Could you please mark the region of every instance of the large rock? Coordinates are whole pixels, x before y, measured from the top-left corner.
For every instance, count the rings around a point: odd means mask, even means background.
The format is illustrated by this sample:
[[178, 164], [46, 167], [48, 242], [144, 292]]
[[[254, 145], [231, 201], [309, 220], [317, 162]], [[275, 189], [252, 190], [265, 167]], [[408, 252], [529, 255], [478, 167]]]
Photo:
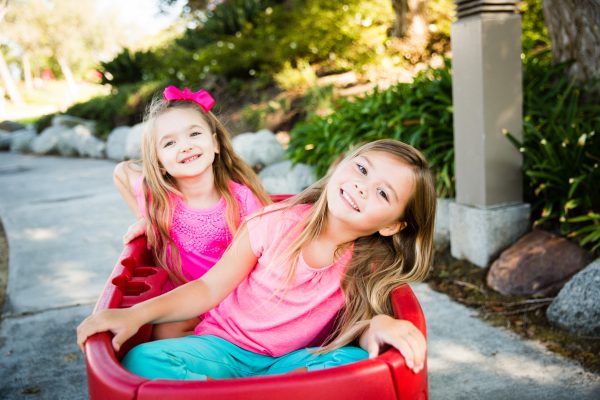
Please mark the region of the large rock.
[[283, 161], [272, 165], [265, 168], [259, 173], [259, 177], [266, 191], [271, 194], [295, 194], [300, 192], [312, 184], [316, 180], [314, 171], [312, 167], [300, 163], [293, 166], [291, 161]]
[[11, 141], [12, 136], [10, 132], [0, 129], [0, 151], [8, 150], [10, 149]]
[[128, 134], [127, 139], [125, 145], [125, 158], [133, 160], [137, 160], [141, 159], [141, 144], [143, 133], [144, 126], [143, 122], [133, 126]]
[[39, 155], [52, 154], [52, 153], [57, 154], [58, 135], [63, 132], [67, 128], [60, 126], [50, 126], [42, 131], [31, 143], [31, 148], [32, 152]]
[[28, 129], [24, 129], [12, 133], [11, 136], [12, 136], [10, 145], [10, 149], [12, 152], [29, 153], [32, 151], [31, 148], [32, 143], [37, 136], [37, 134], [34, 130]]
[[109, 135], [106, 144], [106, 154], [108, 158], [117, 161], [122, 161], [126, 159], [126, 149], [127, 139], [131, 131], [131, 127], [123, 126], [114, 129]]
[[562, 289], [547, 310], [547, 318], [554, 324], [576, 334], [600, 337], [600, 259], [599, 258], [576, 274]]
[[534, 230], [525, 235], [500, 255], [490, 268], [487, 278], [488, 285], [495, 290], [506, 295], [530, 296], [535, 295], [550, 295], [557, 292], [569, 278], [584, 267], [592, 260], [589, 253], [562, 237], [540, 230]]
[[77, 125], [73, 130], [75, 141], [75, 146], [79, 155], [82, 157], [101, 158], [105, 157], [105, 152], [106, 144], [101, 140], [95, 137], [88, 127], [83, 125]]
[[8, 120], [3, 120], [5, 121], [0, 122], [0, 130], [11, 132], [15, 132], [17, 131], [26, 129], [26, 126], [20, 123]]
[[56, 115], [52, 118], [51, 125], [54, 126], [60, 126], [68, 128], [73, 128], [79, 125], [85, 126], [95, 135], [96, 122], [64, 114], [60, 114]]
[[281, 145], [277, 140], [274, 134], [268, 130], [264, 129], [254, 133], [245, 133], [235, 136], [232, 141], [234, 149], [244, 161], [254, 168], [260, 169], [280, 161], [284, 160], [284, 151]]

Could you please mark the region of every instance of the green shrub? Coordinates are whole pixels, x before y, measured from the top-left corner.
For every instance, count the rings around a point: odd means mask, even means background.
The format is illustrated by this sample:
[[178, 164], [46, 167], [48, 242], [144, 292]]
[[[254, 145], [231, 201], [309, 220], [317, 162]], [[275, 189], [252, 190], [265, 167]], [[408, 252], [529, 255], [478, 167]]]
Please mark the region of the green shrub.
[[342, 99], [334, 113], [324, 117], [313, 115], [304, 122], [295, 126], [291, 133], [291, 139], [288, 149], [288, 157], [295, 162], [303, 162], [315, 166], [318, 175], [322, 176], [339, 154], [358, 144], [382, 138], [392, 138], [404, 141], [423, 151], [436, 175], [436, 184], [438, 195], [444, 197], [454, 197], [453, 129], [450, 67], [448, 62], [443, 69], [429, 69], [416, 76], [413, 83], [400, 83], [384, 91], [376, 90], [370, 95], [352, 100]]
[[525, 195], [525, 200], [532, 204], [532, 218], [535, 224], [544, 224], [557, 227], [563, 234], [586, 235], [595, 230], [585, 243], [596, 249], [600, 246], [600, 228], [598, 218], [593, 217], [600, 211], [600, 192], [597, 187], [600, 180], [600, 141], [595, 131], [600, 125], [600, 105], [594, 98], [588, 88], [594, 85], [579, 87], [569, 80], [565, 72], [567, 64], [552, 66], [551, 53], [547, 50], [526, 59], [524, 81], [524, 125], [523, 140], [519, 141], [509, 134], [508, 139], [523, 152]]
[[125, 48], [111, 61], [100, 63], [100, 71], [102, 74], [102, 84], [110, 84], [114, 86], [152, 80], [154, 79], [154, 71], [158, 70], [163, 67], [158, 58], [155, 52], [149, 51], [139, 51], [132, 54], [129, 49]]

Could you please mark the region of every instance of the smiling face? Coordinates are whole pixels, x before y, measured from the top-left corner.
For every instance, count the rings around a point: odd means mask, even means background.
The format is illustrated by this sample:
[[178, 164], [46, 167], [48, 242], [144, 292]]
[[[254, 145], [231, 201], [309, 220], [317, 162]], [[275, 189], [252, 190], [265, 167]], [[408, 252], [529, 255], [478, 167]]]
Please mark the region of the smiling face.
[[387, 153], [380, 151], [369, 151], [339, 165], [331, 176], [326, 188], [327, 192], [327, 201], [330, 217], [342, 222], [343, 226], [356, 232], [360, 237], [377, 232], [384, 236], [392, 235], [404, 227], [402, 216], [415, 189], [415, 178], [413, 170], [407, 163]]
[[196, 177], [208, 172], [212, 174], [212, 165], [216, 154], [219, 150], [215, 135], [208, 124], [198, 111], [192, 108], [173, 108], [167, 110], [155, 119], [154, 128], [156, 136], [156, 150], [158, 159], [165, 170], [175, 179]]

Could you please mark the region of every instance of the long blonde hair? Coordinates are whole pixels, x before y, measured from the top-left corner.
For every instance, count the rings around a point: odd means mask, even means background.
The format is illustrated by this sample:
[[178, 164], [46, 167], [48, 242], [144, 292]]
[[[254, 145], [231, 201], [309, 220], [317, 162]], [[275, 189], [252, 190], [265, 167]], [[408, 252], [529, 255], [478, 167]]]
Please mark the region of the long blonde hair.
[[[370, 319], [379, 314], [393, 315], [390, 297], [392, 290], [402, 284], [423, 280], [429, 271], [433, 253], [433, 237], [436, 203], [436, 195], [434, 181], [425, 159], [421, 153], [410, 145], [392, 139], [382, 139], [362, 146], [345, 157], [342, 163], [368, 152], [382, 152], [392, 155], [408, 165], [414, 173], [415, 182], [414, 191], [407, 204], [403, 215], [398, 217], [407, 225], [393, 236], [382, 236], [378, 232], [355, 240], [352, 257], [342, 279], [341, 286], [345, 300], [345, 307], [337, 319], [334, 329], [319, 352], [326, 352], [344, 346], [358, 337], [367, 326]], [[286, 282], [289, 283], [293, 277], [297, 260], [303, 246], [316, 239], [325, 225], [328, 211], [325, 189], [333, 170], [326, 176], [287, 202], [289, 206], [300, 204], [315, 204], [305, 219], [303, 231], [286, 252], [290, 265]], [[348, 244], [339, 247], [336, 251], [336, 257], [346, 248]]]
[[196, 110], [207, 123], [215, 135], [219, 151], [213, 162], [214, 183], [218, 193], [224, 197], [226, 204], [225, 220], [232, 235], [236, 232], [240, 224], [240, 215], [239, 206], [229, 187], [229, 182], [234, 181], [248, 187], [258, 198], [265, 205], [270, 203], [269, 197], [264, 190], [257, 175], [234, 151], [229, 133], [212, 112], [204, 112], [194, 101], [167, 101], [157, 94], [146, 111], [144, 130], [142, 138], [143, 190], [146, 208], [147, 227], [146, 232], [149, 244], [152, 248], [158, 264], [165, 268], [174, 282], [183, 283], [187, 281], [182, 272], [180, 254], [170, 234], [174, 206], [170, 194], [181, 195], [174, 178], [165, 172], [158, 158], [155, 127], [155, 119], [168, 110], [176, 108], [187, 108]]

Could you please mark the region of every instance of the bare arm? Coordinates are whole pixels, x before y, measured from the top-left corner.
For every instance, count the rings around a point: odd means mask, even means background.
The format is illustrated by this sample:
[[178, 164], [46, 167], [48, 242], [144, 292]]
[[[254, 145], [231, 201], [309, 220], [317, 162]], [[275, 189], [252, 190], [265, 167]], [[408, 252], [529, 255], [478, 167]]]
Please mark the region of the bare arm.
[[256, 264], [257, 258], [252, 251], [247, 229], [244, 225], [240, 230], [229, 249], [225, 252], [220, 261], [205, 274], [202, 278], [188, 283], [163, 295], [138, 304], [130, 308], [103, 310], [86, 318], [77, 328], [77, 338], [78, 344], [83, 351], [83, 345], [89, 336], [102, 331], [110, 331], [114, 333], [113, 346], [116, 350], [143, 325], [147, 323], [162, 323], [186, 320], [199, 315], [213, 308], [238, 286], [241, 281], [247, 276]]
[[133, 188], [133, 183], [141, 176], [142, 172], [139, 166], [128, 161], [124, 161], [117, 164], [113, 172], [113, 179], [116, 187], [123, 198], [136, 217], [137, 218], [141, 218], [141, 213], [138, 207]]

